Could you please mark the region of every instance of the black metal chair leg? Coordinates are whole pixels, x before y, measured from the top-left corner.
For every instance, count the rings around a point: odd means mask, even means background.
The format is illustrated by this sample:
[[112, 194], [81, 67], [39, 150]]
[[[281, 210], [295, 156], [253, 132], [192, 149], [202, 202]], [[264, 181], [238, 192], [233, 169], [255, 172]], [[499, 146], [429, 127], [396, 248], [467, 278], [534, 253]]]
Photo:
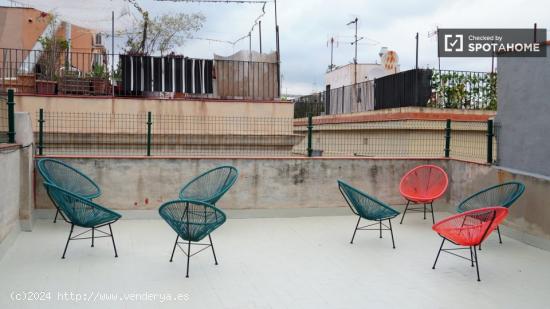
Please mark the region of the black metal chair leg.
[[379, 230], [380, 238], [382, 238], [382, 222], [380, 219], [379, 224]]
[[476, 268], [477, 276], [477, 280], [479, 283], [480, 279], [479, 268], [478, 261], [478, 260], [476, 248], [474, 245], [474, 255]]
[[470, 253], [471, 267], [474, 267], [473, 252], [472, 246], [470, 246], [469, 249], [470, 249]]
[[390, 230], [390, 232], [392, 240], [393, 249], [395, 249], [395, 245], [393, 233], [391, 222], [391, 219], [388, 219]]
[[434, 225], [435, 223], [435, 217], [433, 205], [433, 201], [432, 203], [430, 203], [432, 215], [432, 221]]
[[498, 225], [497, 227], [497, 231], [499, 239], [499, 243], [502, 244], [502, 240], [500, 230]]
[[170, 260], [171, 263], [173, 261], [173, 257], [176, 249], [179, 237], [179, 235], [177, 235], [175, 243], [173, 249]]
[[111, 226], [111, 224], [109, 224], [109, 228], [111, 236], [113, 246], [115, 254], [115, 258], [118, 257], [117, 249], [116, 247], [114, 238]]
[[186, 278], [190, 277], [189, 276], [189, 266], [191, 253], [190, 250], [191, 246], [191, 242], [189, 239], [188, 244], [187, 261], [187, 265]]
[[210, 233], [208, 236], [210, 241], [210, 243], [212, 250], [215, 262], [215, 265], [218, 265], [218, 263], [215, 252], [213, 244]]
[[407, 201], [406, 207], [403, 213], [402, 217], [400, 221], [400, 224], [402, 224], [404, 218], [407, 211], [408, 207], [410, 203], [410, 201]]
[[94, 247], [94, 236], [95, 228], [92, 228], [92, 234], [91, 247]]
[[355, 228], [354, 231], [352, 238], [350, 242], [350, 244], [353, 244], [353, 241], [356, 234], [357, 229], [359, 225], [361, 218], [360, 216], [358, 220]]
[[56, 209], [56, 213], [54, 218], [53, 223], [56, 223], [59, 212], [59, 209]]
[[69, 242], [71, 239], [72, 233], [74, 228], [74, 224], [71, 224], [71, 227], [68, 239], [67, 240], [66, 245], [64, 249], [63, 256], [62, 254], [62, 259], [66, 258], [65, 257], [66, 252], [68, 247]]
[[435, 269], [436, 264], [438, 260], [439, 256], [443, 246], [446, 239], [444, 237], [441, 244], [441, 245], [438, 252], [432, 268], [433, 269]]
[[424, 220], [426, 220], [426, 205], [424, 202], [423, 206]]

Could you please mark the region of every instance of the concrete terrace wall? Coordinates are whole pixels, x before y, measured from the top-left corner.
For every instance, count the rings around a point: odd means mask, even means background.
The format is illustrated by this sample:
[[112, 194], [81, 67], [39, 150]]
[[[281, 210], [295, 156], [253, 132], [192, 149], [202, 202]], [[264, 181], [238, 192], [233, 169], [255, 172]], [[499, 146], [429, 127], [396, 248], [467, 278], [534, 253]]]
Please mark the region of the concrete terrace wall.
[[[176, 198], [182, 185], [198, 174], [213, 167], [224, 164], [235, 165], [240, 171], [240, 177], [236, 184], [217, 205], [231, 215], [254, 216], [273, 216], [325, 214], [350, 214], [335, 181], [341, 179], [402, 210], [405, 204], [398, 191], [399, 182], [404, 173], [419, 164], [437, 164], [448, 172], [450, 181], [449, 188], [443, 199], [435, 203], [436, 211], [455, 212], [456, 206], [466, 197], [492, 185], [515, 179], [527, 184], [525, 194], [513, 205], [509, 218], [503, 225], [502, 232], [512, 237], [550, 251], [550, 206], [548, 208], [550, 180], [501, 169], [488, 165], [454, 160], [438, 159], [430, 160], [412, 159], [318, 158], [311, 159], [273, 158], [200, 159], [196, 158], [62, 158], [68, 163], [80, 169], [97, 181], [104, 193], [97, 201], [105, 206], [118, 210], [122, 210], [127, 218], [144, 216], [150, 218], [162, 203]], [[52, 205], [43, 188], [41, 178], [36, 176], [36, 206], [44, 215], [44, 209], [51, 209]], [[438, 219], [445, 215], [435, 213]], [[48, 212], [48, 219], [54, 213]]]
[[450, 193], [452, 205], [458, 205], [461, 200], [485, 187], [512, 180], [519, 181], [527, 185], [524, 193], [510, 209], [510, 215], [504, 223], [505, 228], [501, 228], [501, 232], [524, 242], [550, 251], [550, 179], [518, 171], [471, 163], [454, 161], [449, 161], [449, 168], [451, 179]]
[[510, 58], [502, 57], [498, 59], [498, 77], [497, 84], [498, 112], [495, 123], [500, 124], [498, 131], [500, 149], [498, 153], [499, 159], [499, 165], [532, 173], [550, 176], [550, 165], [548, 161], [550, 154], [550, 144], [548, 140], [548, 133], [550, 129], [550, 123], [547, 118], [550, 113], [550, 46], [547, 46], [547, 57], [541, 58]]
[[22, 95], [16, 97], [16, 111], [29, 112], [32, 118], [33, 128], [37, 123], [37, 114], [40, 108], [48, 112], [98, 113], [144, 114], [150, 111], [155, 115], [193, 116], [242, 117], [260, 117], [293, 118], [293, 104], [283, 101], [249, 101], [194, 99], [154, 99], [132, 98], [90, 97], [40, 96]]
[[[120, 210], [146, 210], [157, 209], [164, 202], [177, 198], [179, 190], [187, 181], [204, 171], [219, 165], [228, 164], [236, 166], [240, 171], [240, 177], [236, 184], [220, 202], [218, 206], [224, 209], [286, 209], [347, 207], [337, 187], [336, 180], [341, 179], [375, 195], [382, 200], [394, 204], [403, 202], [399, 195], [398, 184], [405, 172], [417, 165], [433, 163], [441, 165], [447, 169], [448, 160], [405, 160], [325, 159], [248, 159], [244, 158], [238, 159], [114, 159], [103, 158], [78, 159], [63, 159], [80, 169], [97, 181], [104, 192], [98, 201], [108, 207]], [[41, 179], [37, 176], [37, 187], [36, 202], [37, 208], [51, 208], [52, 206], [43, 188]]]
[[13, 241], [21, 229], [26, 230], [31, 230], [33, 205], [32, 194], [32, 152], [31, 148], [22, 148], [18, 145], [5, 145], [0, 145], [0, 187], [3, 191], [0, 195], [0, 258]]

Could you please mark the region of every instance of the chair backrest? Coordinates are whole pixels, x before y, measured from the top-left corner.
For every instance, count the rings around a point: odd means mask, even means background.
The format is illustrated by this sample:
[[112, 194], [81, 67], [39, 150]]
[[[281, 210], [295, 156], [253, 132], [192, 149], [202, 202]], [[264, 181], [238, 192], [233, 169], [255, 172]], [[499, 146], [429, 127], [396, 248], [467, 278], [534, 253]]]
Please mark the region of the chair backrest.
[[187, 199], [165, 202], [159, 209], [160, 215], [184, 240], [199, 241], [225, 222], [227, 217], [224, 212], [212, 205], [205, 202]]
[[120, 215], [113, 211], [103, 207], [82, 196], [69, 191], [54, 184], [45, 182], [44, 185], [49, 195], [54, 201], [54, 202], [60, 209], [70, 222], [78, 226], [89, 227], [95, 226], [99, 222], [105, 222], [105, 218], [117, 217], [119, 219]]
[[453, 239], [457, 244], [469, 246], [479, 244], [490, 235], [490, 233], [508, 216], [508, 209], [503, 207], [487, 207], [485, 208], [475, 209], [451, 216], [433, 225], [432, 229], [442, 235], [447, 235], [450, 230], [456, 239]]
[[399, 214], [399, 212], [383, 202], [355, 188], [343, 181], [338, 180], [338, 185], [341, 193], [351, 209], [354, 213], [364, 218], [371, 220], [375, 220], [394, 216]]
[[434, 165], [422, 165], [414, 168], [406, 173], [401, 179], [399, 188], [402, 195], [407, 199], [414, 200], [419, 198], [429, 200], [435, 200], [442, 196], [446, 191], [448, 184], [448, 177], [446, 172], [441, 167]]
[[46, 158], [38, 160], [37, 164], [38, 170], [45, 182], [52, 184], [83, 197], [89, 199], [95, 198], [101, 195], [101, 190], [97, 184], [82, 172], [61, 161], [53, 159]]
[[525, 186], [523, 183], [515, 181], [511, 181], [489, 187], [482, 190], [470, 196], [464, 200], [458, 205], [457, 210], [458, 212], [462, 212], [470, 210], [493, 206], [499, 206], [508, 208], [522, 195], [525, 190]]
[[179, 195], [180, 199], [189, 199], [214, 204], [226, 193], [237, 180], [239, 173], [235, 167], [231, 166], [219, 166], [204, 173], [194, 178], [181, 189]]

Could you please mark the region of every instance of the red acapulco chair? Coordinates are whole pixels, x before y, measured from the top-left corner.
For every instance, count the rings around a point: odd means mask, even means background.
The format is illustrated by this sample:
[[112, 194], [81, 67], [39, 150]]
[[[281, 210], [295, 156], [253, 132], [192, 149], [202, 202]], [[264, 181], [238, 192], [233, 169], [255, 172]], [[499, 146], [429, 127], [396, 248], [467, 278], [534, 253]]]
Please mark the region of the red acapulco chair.
[[[432, 214], [432, 220], [435, 225], [435, 219], [433, 209], [433, 202], [443, 196], [448, 186], [448, 177], [446, 172], [441, 167], [434, 165], [422, 165], [414, 168], [405, 174], [401, 180], [399, 188], [401, 194], [407, 201], [406, 207], [400, 222], [401, 225], [407, 211], [424, 211], [424, 219], [426, 219], [426, 205], [430, 204], [430, 210]], [[409, 208], [410, 203], [417, 204], [423, 204], [423, 207]]]
[[[478, 260], [476, 246], [479, 246], [501, 222], [505, 219], [508, 214], [508, 209], [503, 207], [487, 207], [464, 212], [447, 218], [433, 225], [432, 229], [440, 235], [443, 239], [432, 268], [435, 269], [437, 261], [441, 252], [446, 252], [470, 261], [473, 268], [475, 262], [478, 281], [480, 280]], [[469, 258], [456, 254], [452, 251], [461, 249], [469, 249], [470, 253]], [[442, 248], [446, 240], [463, 248]]]

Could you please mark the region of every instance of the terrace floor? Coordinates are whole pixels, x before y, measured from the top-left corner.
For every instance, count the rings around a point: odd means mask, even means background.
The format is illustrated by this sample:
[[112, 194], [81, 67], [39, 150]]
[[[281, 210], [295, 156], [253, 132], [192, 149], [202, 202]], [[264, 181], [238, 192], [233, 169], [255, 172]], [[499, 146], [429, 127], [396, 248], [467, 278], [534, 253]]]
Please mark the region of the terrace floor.
[[[475, 269], [468, 262], [443, 253], [435, 271], [431, 267], [440, 244], [440, 238], [431, 229], [431, 221], [422, 221], [419, 214], [410, 214], [403, 225], [394, 224], [397, 249], [392, 249], [389, 231], [380, 240], [376, 231], [359, 231], [352, 246], [349, 242], [357, 219], [351, 216], [336, 216], [269, 219], [231, 219], [212, 235], [220, 264], [215, 266], [209, 249], [191, 258], [190, 278], [185, 279], [186, 259], [181, 252], [176, 254], [173, 264], [168, 262], [175, 234], [162, 220], [123, 220], [113, 225], [119, 256], [115, 260], [110, 238], [97, 239], [94, 249], [84, 240], [71, 242], [65, 260], [60, 259], [69, 229], [67, 223], [38, 220], [32, 233], [21, 232], [16, 241], [0, 262], [0, 308], [257, 308], [539, 308], [548, 307], [550, 280], [550, 253], [505, 237], [502, 246], [493, 234], [479, 254], [481, 282], [476, 281]], [[50, 300], [19, 301], [11, 300], [14, 292], [50, 292]], [[144, 293], [170, 294], [175, 298], [179, 292], [183, 300], [161, 302], [157, 299], [144, 300]], [[98, 299], [76, 301], [77, 297], [95, 297], [99, 295]], [[100, 300], [108, 295], [116, 294], [116, 300]], [[445, 215], [436, 213], [439, 218]]]

